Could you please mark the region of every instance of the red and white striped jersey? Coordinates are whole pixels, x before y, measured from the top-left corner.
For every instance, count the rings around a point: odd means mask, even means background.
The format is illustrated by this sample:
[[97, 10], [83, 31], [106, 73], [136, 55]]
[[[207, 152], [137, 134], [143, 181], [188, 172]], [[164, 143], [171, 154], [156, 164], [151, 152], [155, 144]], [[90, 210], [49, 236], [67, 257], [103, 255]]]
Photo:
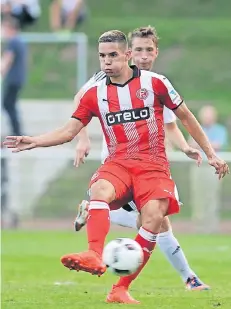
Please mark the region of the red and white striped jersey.
[[98, 117], [101, 123], [109, 153], [108, 160], [115, 157], [124, 159], [131, 158], [145, 158], [149, 160], [161, 163], [167, 162], [164, 143], [164, 134], [163, 107], [165, 106], [172, 110], [176, 109], [183, 101], [166, 77], [152, 72], [140, 70], [133, 65], [133, 78], [123, 85], [113, 84], [108, 77], [98, 81], [89, 87], [81, 98], [79, 106], [72, 116], [78, 119], [86, 126], [93, 117]]
[[[85, 91], [87, 90], [94, 85], [95, 85], [95, 83], [106, 78], [106, 74], [102, 71], [98, 71], [100, 72], [97, 72], [83, 85], [82, 90]], [[163, 116], [164, 124], [166, 124], [171, 123], [176, 121], [176, 117], [173, 111], [168, 108], [165, 105], [163, 111]], [[105, 156], [104, 159], [105, 161]], [[103, 142], [104, 144], [104, 141]], [[106, 152], [107, 154], [107, 151]]]

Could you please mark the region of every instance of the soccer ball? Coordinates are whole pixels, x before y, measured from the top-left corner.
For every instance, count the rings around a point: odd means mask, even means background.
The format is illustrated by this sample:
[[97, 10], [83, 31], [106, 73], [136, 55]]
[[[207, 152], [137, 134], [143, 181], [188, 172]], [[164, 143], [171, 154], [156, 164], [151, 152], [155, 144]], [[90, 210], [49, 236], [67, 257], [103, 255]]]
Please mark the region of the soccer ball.
[[106, 265], [109, 271], [119, 276], [124, 276], [132, 274], [137, 271], [137, 270], [143, 261], [143, 252], [141, 246], [134, 240], [127, 238], [118, 238], [108, 243], [105, 247], [103, 253], [103, 261]]

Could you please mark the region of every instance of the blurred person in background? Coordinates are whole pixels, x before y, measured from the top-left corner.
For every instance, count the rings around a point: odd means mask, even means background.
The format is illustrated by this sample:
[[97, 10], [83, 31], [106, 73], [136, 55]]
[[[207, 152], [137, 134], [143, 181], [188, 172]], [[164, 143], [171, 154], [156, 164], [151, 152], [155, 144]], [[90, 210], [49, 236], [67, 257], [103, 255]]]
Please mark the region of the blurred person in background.
[[[200, 109], [199, 114], [199, 119], [202, 127], [210, 142], [213, 147], [217, 152], [225, 150], [227, 146], [228, 142], [228, 131], [224, 125], [218, 123], [217, 120], [218, 116], [215, 107], [208, 105], [205, 106]], [[191, 137], [189, 140], [190, 145], [194, 147], [199, 148], [199, 146]]]
[[24, 29], [25, 27], [34, 23], [38, 20], [41, 14], [41, 10], [39, 0], [1, 0], [1, 13], [3, 17], [9, 15], [15, 17], [19, 22], [21, 29]]
[[65, 31], [70, 32], [72, 31], [84, 21], [86, 17], [86, 9], [85, 0], [52, 0], [50, 6], [50, 26], [53, 31]]
[[2, 21], [2, 36], [5, 42], [2, 55], [1, 64], [1, 75], [3, 82], [3, 92], [2, 105], [4, 109], [8, 114], [11, 126], [11, 133], [14, 135], [22, 135], [21, 123], [17, 109], [17, 104], [20, 93], [24, 85], [26, 80], [27, 62], [27, 48], [25, 44], [20, 37], [20, 25], [17, 19], [7, 16]]

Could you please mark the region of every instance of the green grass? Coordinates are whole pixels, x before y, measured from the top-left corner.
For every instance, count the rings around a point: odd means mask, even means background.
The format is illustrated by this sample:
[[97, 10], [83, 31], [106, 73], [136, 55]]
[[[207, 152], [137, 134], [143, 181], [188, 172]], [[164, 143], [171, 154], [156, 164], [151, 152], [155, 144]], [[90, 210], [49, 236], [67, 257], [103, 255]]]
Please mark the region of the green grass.
[[[59, 261], [60, 256], [69, 252], [86, 250], [86, 242], [85, 233], [74, 234], [74, 232], [22, 231], [11, 232], [3, 231], [2, 236], [2, 308], [7, 309], [44, 309], [97, 308], [132, 308], [136, 306], [109, 305], [104, 303], [104, 299], [112, 284], [118, 279], [114, 276], [107, 273], [99, 279], [88, 274], [71, 272], [64, 268]], [[206, 283], [211, 284], [212, 290], [203, 292], [186, 292], [180, 278], [166, 261], [157, 248], [150, 261], [137, 281], [132, 285], [131, 294], [142, 302], [141, 308], [176, 309], [194, 308], [198, 309], [212, 309], [218, 307], [225, 309], [231, 309], [230, 284], [231, 271], [230, 264], [231, 248], [229, 236], [185, 236], [179, 235], [178, 239], [183, 247], [192, 267]], [[122, 230], [119, 232], [111, 232], [109, 239], [121, 236], [135, 237]], [[61, 285], [55, 285], [58, 281]]]

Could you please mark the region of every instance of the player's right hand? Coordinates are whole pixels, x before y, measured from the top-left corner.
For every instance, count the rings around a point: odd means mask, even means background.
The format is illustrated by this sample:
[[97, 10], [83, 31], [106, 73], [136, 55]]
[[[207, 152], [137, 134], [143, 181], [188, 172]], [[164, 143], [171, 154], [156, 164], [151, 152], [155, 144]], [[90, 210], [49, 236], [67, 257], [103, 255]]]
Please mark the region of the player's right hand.
[[29, 136], [7, 136], [4, 141], [3, 144], [4, 145], [8, 148], [12, 149], [12, 152], [16, 153], [17, 152], [28, 150], [32, 149], [36, 147], [36, 143], [34, 138]]
[[74, 166], [77, 167], [81, 164], [80, 163], [84, 164], [85, 162], [85, 157], [87, 157], [90, 151], [91, 146], [90, 141], [91, 140], [87, 139], [82, 140], [80, 139], [77, 144], [76, 149], [74, 161]]
[[216, 156], [212, 156], [214, 157], [208, 159], [208, 163], [215, 168], [216, 172], [216, 174], [218, 174], [219, 179], [223, 178], [226, 174], [230, 174], [230, 172], [228, 164], [223, 160]]
[[189, 146], [185, 149], [184, 148], [184, 153], [190, 158], [197, 161], [197, 165], [200, 166], [202, 162], [202, 156], [200, 150], [196, 149], [197, 148], [193, 148]]

